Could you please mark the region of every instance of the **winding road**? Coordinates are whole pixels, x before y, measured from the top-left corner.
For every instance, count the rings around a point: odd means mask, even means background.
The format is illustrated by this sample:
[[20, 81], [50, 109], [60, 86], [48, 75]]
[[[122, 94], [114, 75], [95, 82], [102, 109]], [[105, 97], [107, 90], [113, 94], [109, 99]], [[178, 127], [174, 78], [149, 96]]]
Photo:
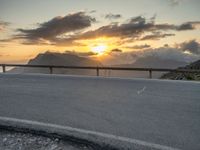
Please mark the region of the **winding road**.
[[112, 139], [137, 145], [137, 147], [144, 146], [150, 149], [167, 149], [200, 150], [200, 82], [184, 81], [172, 81], [141, 79], [126, 79], [114, 78], [92, 77], [69, 76], [55, 75], [40, 75], [4, 74], [0, 74], [0, 125], [3, 118], [17, 121], [21, 120], [31, 124], [31, 121], [36, 124], [42, 123], [43, 124], [47, 123], [49, 127], [57, 126], [63, 129], [68, 129], [87, 134], [87, 132], [94, 135]]

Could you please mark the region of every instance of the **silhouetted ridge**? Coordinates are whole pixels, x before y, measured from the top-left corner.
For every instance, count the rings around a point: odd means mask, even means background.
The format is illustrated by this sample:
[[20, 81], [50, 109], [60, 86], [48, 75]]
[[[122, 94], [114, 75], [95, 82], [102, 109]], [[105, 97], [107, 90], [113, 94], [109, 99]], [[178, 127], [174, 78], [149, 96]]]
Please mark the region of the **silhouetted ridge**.
[[[66, 53], [61, 53], [49, 52], [45, 52], [47, 53], [39, 54], [34, 58], [32, 59], [27, 63], [30, 65], [53, 65], [58, 66], [56, 65], [65, 66], [101, 66], [101, 63], [97, 61], [87, 57], [82, 57], [74, 54]], [[53, 73], [60, 74], [72, 74], [89, 75], [93, 75], [95, 74], [95, 70], [87, 70], [61, 69], [53, 69]], [[49, 69], [43, 68], [22, 68], [18, 67], [13, 69], [9, 72], [16, 73], [49, 73]]]
[[55, 53], [47, 52], [43, 54], [38, 54], [35, 58], [30, 60], [28, 63], [28, 64], [35, 65], [62, 65], [66, 66], [70, 65], [77, 66], [97, 66], [101, 65], [101, 63], [97, 61], [93, 60], [89, 58], [83, 57], [78, 56], [78, 55], [66, 53]]
[[[170, 72], [168, 73], [167, 73], [161, 76], [161, 79], [165, 79], [180, 80], [200, 80], [200, 73], [180, 73]], [[200, 60], [196, 61], [190, 64], [185, 66], [186, 67], [179, 67], [179, 69], [191, 69], [200, 70]]]

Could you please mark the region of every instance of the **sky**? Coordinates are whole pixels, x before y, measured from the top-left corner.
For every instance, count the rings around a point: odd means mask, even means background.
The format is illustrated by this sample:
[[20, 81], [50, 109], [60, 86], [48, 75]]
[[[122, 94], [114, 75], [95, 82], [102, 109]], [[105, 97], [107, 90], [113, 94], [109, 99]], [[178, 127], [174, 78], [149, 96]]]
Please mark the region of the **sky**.
[[200, 58], [200, 14], [199, 12], [200, 0], [112, 0], [53, 0], [0, 0], [0, 63], [25, 63], [30, 59], [34, 57], [38, 54], [46, 51], [63, 52], [73, 52], [90, 57], [98, 57], [102, 59], [107, 58], [116, 57], [115, 61], [122, 63], [123, 59], [127, 60], [127, 55], [136, 56], [151, 54], [156, 54], [161, 57], [179, 59], [185, 61], [191, 61]]

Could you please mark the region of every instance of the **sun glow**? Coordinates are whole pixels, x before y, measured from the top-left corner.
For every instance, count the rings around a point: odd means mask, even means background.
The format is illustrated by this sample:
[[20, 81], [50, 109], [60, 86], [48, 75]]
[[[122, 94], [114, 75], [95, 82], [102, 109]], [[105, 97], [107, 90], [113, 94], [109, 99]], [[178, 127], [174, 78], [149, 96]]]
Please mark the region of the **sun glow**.
[[104, 53], [105, 53], [106, 49], [107, 49], [107, 45], [97, 45], [92, 47], [91, 48], [92, 52], [97, 53], [99, 55], [100, 55]]

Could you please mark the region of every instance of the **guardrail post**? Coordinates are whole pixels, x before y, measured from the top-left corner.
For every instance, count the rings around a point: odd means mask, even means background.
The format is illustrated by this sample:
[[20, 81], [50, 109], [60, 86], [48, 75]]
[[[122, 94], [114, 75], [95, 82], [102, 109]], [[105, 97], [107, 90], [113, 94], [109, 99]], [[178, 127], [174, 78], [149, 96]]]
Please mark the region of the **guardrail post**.
[[7, 72], [6, 71], [6, 67], [7, 66], [3, 65], [2, 66], [3, 73]]
[[96, 69], [97, 73], [96, 71], [98, 77], [99, 75], [99, 67], [97, 67]]
[[149, 78], [152, 79], [152, 69], [150, 69], [149, 72]]
[[50, 71], [50, 74], [53, 74], [53, 67], [49, 67]]

